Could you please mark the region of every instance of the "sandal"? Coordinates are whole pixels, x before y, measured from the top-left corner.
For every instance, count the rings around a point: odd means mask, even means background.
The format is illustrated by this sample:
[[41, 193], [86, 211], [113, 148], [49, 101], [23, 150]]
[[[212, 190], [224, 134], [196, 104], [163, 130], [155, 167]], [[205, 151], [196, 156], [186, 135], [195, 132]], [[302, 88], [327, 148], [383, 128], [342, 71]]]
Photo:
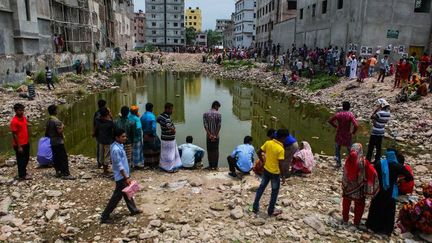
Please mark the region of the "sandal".
[[274, 216], [274, 217], [279, 215], [282, 214], [282, 210], [278, 209], [277, 209], [269, 216]]

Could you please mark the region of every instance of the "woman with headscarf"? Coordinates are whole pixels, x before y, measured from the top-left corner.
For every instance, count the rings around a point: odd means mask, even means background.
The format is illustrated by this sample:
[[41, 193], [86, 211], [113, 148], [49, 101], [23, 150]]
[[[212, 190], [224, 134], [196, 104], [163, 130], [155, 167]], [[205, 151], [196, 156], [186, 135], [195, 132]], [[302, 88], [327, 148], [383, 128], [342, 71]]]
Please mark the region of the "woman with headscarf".
[[396, 199], [399, 195], [398, 191], [397, 180], [399, 176], [404, 175], [407, 182], [413, 180], [412, 175], [406, 169], [404, 166], [398, 163], [396, 155], [397, 151], [392, 149], [387, 149], [386, 158], [377, 163], [375, 166], [379, 179], [380, 186], [380, 190], [376, 196], [372, 199], [366, 224], [367, 228], [371, 229], [376, 233], [383, 233], [390, 236], [392, 233], [394, 228], [396, 205]]
[[142, 130], [142, 124], [139, 117], [139, 107], [135, 105], [132, 105], [130, 109], [130, 114], [127, 116], [130, 121], [135, 123], [134, 137], [133, 140], [132, 158], [134, 166], [134, 169], [142, 169], [144, 166], [143, 148], [142, 143], [142, 137], [143, 139]]
[[374, 195], [378, 190], [378, 178], [375, 170], [371, 164], [367, 162], [363, 154], [362, 144], [356, 143], [351, 146], [350, 153], [345, 162], [342, 181], [343, 199], [343, 203], [342, 214], [344, 223], [348, 223], [349, 219], [349, 214], [351, 203], [354, 200], [354, 225], [358, 226], [359, 225], [364, 211], [366, 195], [369, 194]]
[[295, 174], [308, 174], [312, 172], [312, 169], [315, 165], [314, 157], [312, 151], [311, 147], [309, 143], [305, 141], [304, 141], [300, 143], [299, 150], [295, 153], [294, 154], [293, 158], [292, 173]]

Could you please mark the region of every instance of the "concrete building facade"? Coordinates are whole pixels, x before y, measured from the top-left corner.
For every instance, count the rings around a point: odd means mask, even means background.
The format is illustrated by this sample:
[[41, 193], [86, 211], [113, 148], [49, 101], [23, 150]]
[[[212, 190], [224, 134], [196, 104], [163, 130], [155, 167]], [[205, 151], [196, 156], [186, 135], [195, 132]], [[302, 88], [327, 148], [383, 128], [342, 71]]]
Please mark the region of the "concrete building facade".
[[185, 12], [185, 24], [186, 28], [187, 28], [191, 27], [195, 29], [195, 31], [200, 32], [202, 31], [202, 19], [201, 8], [200, 10], [198, 6], [196, 9], [192, 9], [190, 6]]
[[432, 25], [431, 1], [419, 0], [391, 0], [369, 1], [345, 0], [297, 0], [297, 17], [288, 19], [277, 24], [272, 33], [273, 42], [280, 41], [285, 50], [293, 44], [300, 47], [304, 44], [310, 47], [326, 47], [330, 45], [337, 46], [349, 51], [355, 51], [361, 55], [371, 55], [388, 49], [392, 54], [403, 55], [408, 55], [415, 52], [419, 55], [424, 51], [430, 50], [430, 37]]
[[195, 45], [200, 46], [207, 46], [207, 33], [203, 32], [199, 32], [201, 33], [197, 33], [196, 36], [195, 41]]
[[[68, 51], [76, 53], [96, 51], [108, 47], [124, 47], [126, 43], [132, 46], [131, 37], [131, 15], [134, 6], [132, 0], [65, 0], [61, 1], [57, 0], [0, 0], [0, 55], [9, 54], [25, 54], [30, 55], [35, 54]], [[61, 37], [62, 43], [60, 50], [56, 49], [53, 41], [55, 36]]]
[[231, 19], [216, 19], [216, 24], [215, 31], [222, 34], [227, 25], [231, 24], [232, 23], [233, 23]]
[[234, 47], [234, 31], [235, 27], [234, 25], [235, 13], [232, 13], [231, 16], [231, 23], [225, 26], [225, 28], [222, 34], [223, 38], [223, 47], [226, 48], [230, 48]]
[[239, 48], [248, 48], [254, 46], [255, 34], [255, 13], [254, 9], [256, 5], [256, 0], [238, 0], [235, 5], [234, 26], [234, 47]]
[[270, 49], [273, 43], [272, 40], [272, 33], [274, 25], [277, 21], [278, 14], [278, 6], [277, 1], [273, 0], [257, 0], [256, 11], [256, 47], [260, 49], [265, 49], [266, 47]]
[[174, 50], [177, 48], [185, 46], [186, 42], [185, 34], [184, 13], [184, 0], [146, 0], [146, 44], [155, 46], [168, 51]]
[[134, 14], [134, 48], [142, 48], [145, 46], [146, 22], [145, 14], [142, 10], [138, 10], [140, 11]]

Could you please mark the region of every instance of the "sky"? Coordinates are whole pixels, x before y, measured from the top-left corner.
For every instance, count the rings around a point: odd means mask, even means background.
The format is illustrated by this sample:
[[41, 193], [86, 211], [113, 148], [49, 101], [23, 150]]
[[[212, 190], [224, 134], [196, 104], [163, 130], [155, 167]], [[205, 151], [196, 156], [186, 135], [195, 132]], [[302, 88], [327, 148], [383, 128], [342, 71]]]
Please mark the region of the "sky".
[[[215, 29], [216, 19], [231, 19], [231, 13], [234, 12], [235, 6], [235, 0], [185, 0], [185, 8], [191, 7], [194, 8], [199, 7], [202, 12], [203, 26], [203, 30], [211, 29]], [[145, 0], [134, 0], [135, 7], [135, 11], [141, 10], [145, 10]]]

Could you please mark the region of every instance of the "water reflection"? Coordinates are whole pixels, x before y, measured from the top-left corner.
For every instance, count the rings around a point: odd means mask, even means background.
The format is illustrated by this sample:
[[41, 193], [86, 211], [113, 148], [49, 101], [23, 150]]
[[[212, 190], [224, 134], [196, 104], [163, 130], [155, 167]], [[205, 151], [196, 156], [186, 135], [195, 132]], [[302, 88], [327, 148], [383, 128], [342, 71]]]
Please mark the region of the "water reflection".
[[[153, 102], [156, 115], [162, 113], [164, 104], [169, 101], [174, 104], [174, 111], [173, 118], [177, 127], [177, 144], [183, 143], [186, 137], [191, 134], [194, 138], [194, 143], [205, 148], [205, 134], [202, 122], [202, 114], [209, 109], [211, 104], [215, 100], [219, 100], [221, 104], [222, 122], [220, 151], [221, 165], [227, 164], [224, 159], [235, 146], [241, 143], [245, 135], [252, 135], [256, 147], [260, 146], [266, 139], [266, 133], [268, 128], [287, 128], [300, 140], [306, 140], [310, 142], [314, 152], [332, 154], [333, 152], [335, 130], [326, 122], [331, 115], [323, 108], [308, 104], [302, 104], [295, 97], [275, 95], [255, 87], [228, 80], [214, 80], [196, 73], [158, 72], [151, 73], [136, 73], [130, 76], [122, 76], [120, 84], [120, 89], [110, 90], [86, 97], [78, 103], [60, 106], [59, 117], [65, 124], [66, 145], [69, 152], [73, 154], [83, 154], [87, 156], [95, 156], [95, 142], [91, 136], [93, 127], [92, 120], [99, 99], [105, 99], [114, 114], [118, 114], [122, 106], [136, 104], [140, 107], [140, 113], [143, 113], [147, 102]], [[38, 139], [43, 136], [45, 121], [33, 126], [32, 143], [32, 154], [36, 153]], [[367, 127], [362, 126], [355, 140], [365, 143], [369, 132]], [[0, 152], [11, 151], [10, 139], [1, 139], [0, 144]], [[2, 127], [0, 131], [0, 135], [4, 138], [10, 138], [9, 127]]]

